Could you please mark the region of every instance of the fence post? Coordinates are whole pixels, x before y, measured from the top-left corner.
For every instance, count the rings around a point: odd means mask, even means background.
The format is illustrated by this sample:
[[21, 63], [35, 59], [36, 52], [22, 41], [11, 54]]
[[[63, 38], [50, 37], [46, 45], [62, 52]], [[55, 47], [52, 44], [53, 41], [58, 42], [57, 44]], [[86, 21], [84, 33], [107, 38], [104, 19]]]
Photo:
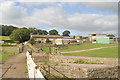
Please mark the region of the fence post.
[[50, 77], [50, 66], [48, 64], [48, 71]]

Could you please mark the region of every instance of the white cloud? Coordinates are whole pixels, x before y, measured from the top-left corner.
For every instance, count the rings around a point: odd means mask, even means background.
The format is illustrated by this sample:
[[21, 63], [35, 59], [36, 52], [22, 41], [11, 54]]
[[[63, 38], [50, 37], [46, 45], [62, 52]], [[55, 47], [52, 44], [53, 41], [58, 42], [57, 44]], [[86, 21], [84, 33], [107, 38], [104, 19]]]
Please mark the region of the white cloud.
[[9, 24], [15, 24], [19, 25], [23, 24], [23, 26], [25, 22], [23, 22], [25, 17], [28, 15], [26, 9], [24, 7], [20, 6], [15, 6], [15, 3], [13, 2], [8, 1], [6, 2], [2, 2], [0, 6], [1, 8], [0, 9], [2, 22], [1, 20], [0, 23]]
[[80, 3], [83, 4], [85, 7], [99, 10], [103, 10], [114, 11], [118, 11], [118, 2], [85, 2], [87, 3], [83, 2], [85, 3]]
[[0, 12], [2, 12], [2, 23], [5, 24], [11, 24], [19, 26], [27, 26], [34, 27], [43, 24], [41, 25], [47, 26], [52, 28], [65, 29], [75, 30], [79, 32], [94, 33], [113, 33], [117, 34], [117, 30], [118, 26], [117, 27], [118, 22], [117, 15], [109, 15], [93, 14], [85, 14], [79, 13], [73, 14], [69, 14], [63, 10], [60, 6], [56, 7], [51, 6], [46, 8], [40, 9], [34, 8], [32, 13], [34, 14], [30, 15], [29, 14], [27, 11], [28, 8], [26, 8], [22, 6], [18, 5], [16, 6], [14, 2], [3, 2], [0, 7], [2, 7], [2, 9], [0, 9]]
[[10, 1], [14, 1], [17, 2], [15, 1], [24, 2], [119, 2], [119, 0], [12, 0]]

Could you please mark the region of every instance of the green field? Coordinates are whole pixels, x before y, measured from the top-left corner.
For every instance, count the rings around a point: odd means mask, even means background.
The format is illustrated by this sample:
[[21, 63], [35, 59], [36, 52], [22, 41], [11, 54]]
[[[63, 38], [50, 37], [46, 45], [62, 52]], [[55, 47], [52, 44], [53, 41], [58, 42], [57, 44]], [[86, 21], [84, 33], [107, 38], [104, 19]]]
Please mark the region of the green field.
[[112, 47], [110, 48], [106, 48], [97, 50], [87, 51], [76, 53], [68, 53], [62, 54], [65, 56], [78, 56], [91, 57], [100, 57], [113, 58], [117, 58], [118, 56], [118, 47]]
[[82, 50], [95, 48], [102, 47], [110, 46], [114, 46], [117, 45], [115, 46], [119, 45], [117, 43], [109, 44], [99, 44], [95, 43], [97, 44], [87, 43], [83, 43], [85, 44], [77, 45], [70, 45], [66, 46], [61, 49], [59, 49], [60, 52], [64, 52], [73, 51]]
[[8, 37], [10, 36], [0, 36], [0, 40], [12, 40]]
[[9, 36], [0, 36], [0, 40], [4, 41], [6, 43], [19, 43], [19, 41], [15, 41], [11, 40]]
[[1, 60], [0, 61], [5, 61], [8, 57], [13, 56], [19, 53], [18, 50], [18, 46], [5, 45], [1, 45], [3, 46], [0, 46], [0, 53], [1, 51], [0, 55], [1, 59], [0, 57]]

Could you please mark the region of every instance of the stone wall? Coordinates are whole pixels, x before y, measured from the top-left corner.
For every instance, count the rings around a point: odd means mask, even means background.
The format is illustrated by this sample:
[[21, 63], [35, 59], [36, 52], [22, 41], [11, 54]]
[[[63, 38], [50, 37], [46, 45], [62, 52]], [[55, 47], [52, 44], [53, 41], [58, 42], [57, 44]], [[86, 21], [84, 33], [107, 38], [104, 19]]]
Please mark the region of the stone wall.
[[[58, 76], [64, 77], [63, 75], [67, 76], [69, 78], [117, 78], [118, 76], [118, 59], [116, 58], [100, 58], [88, 57], [84, 57], [68, 56], [51, 55], [47, 56], [40, 56], [36, 55], [35, 57], [34, 55], [35, 61], [48, 61], [54, 63], [59, 63], [56, 65], [50, 64], [48, 64], [56, 70], [51, 69], [53, 68], [50, 68], [46, 65], [43, 66], [42, 64], [41, 67], [43, 67], [47, 70], [50, 71], [51, 74]], [[85, 62], [104, 63], [102, 64], [76, 64], [73, 62], [79, 61], [80, 61], [80, 60]], [[46, 74], [46, 72], [41, 69], [42, 71], [42, 72]], [[61, 73], [64, 75], [59, 74]], [[57, 72], [58, 71], [60, 72]]]
[[[110, 66], [103, 65], [105, 66], [101, 65], [93, 65], [95, 66], [91, 65], [85, 64], [87, 65], [81, 64], [77, 65], [75, 64], [71, 64], [72, 63], [65, 65], [66, 64], [62, 65], [64, 64], [60, 65], [49, 65], [54, 68], [54, 69], [47, 67], [49, 66], [44, 66], [44, 69], [47, 70], [52, 74], [56, 76], [64, 77], [64, 75], [69, 78], [118, 78], [118, 67], [116, 66], [112, 66], [108, 65]], [[42, 71], [45, 75], [47, 73], [41, 69], [41, 73]]]
[[49, 59], [50, 61], [64, 63], [72, 63], [77, 61], [81, 61], [88, 62], [100, 63], [108, 65], [118, 65], [118, 58], [103, 58], [89, 57], [84, 57], [70, 56], [58, 56], [54, 55], [56, 56], [50, 56]]

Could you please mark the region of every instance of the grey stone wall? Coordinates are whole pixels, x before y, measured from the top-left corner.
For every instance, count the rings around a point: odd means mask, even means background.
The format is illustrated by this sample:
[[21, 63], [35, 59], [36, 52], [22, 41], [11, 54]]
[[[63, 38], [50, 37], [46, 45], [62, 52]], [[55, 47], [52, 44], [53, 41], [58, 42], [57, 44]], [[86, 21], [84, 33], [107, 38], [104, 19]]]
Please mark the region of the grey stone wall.
[[[44, 65], [40, 65], [40, 66], [45, 68], [46, 70], [50, 71], [50, 73], [54, 75], [63, 77], [63, 75], [67, 76], [69, 78], [118, 78], [118, 59], [116, 58], [100, 58], [88, 57], [84, 57], [68, 56], [60, 56], [52, 55], [46, 56], [42, 56], [36, 55], [38, 56], [34, 56], [35, 60], [35, 61], [39, 61], [43, 60], [44, 61], [48, 61], [54, 63], [59, 63], [56, 65], [51, 64], [49, 65], [55, 68], [55, 70], [51, 69], [52, 68], [48, 69], [50, 68], [46, 65], [42, 66]], [[75, 64], [74, 62], [78, 61], [80, 60], [86, 62], [102, 63], [104, 64]], [[45, 74], [47, 73], [41, 69], [41, 71]], [[64, 75], [59, 74], [62, 73]], [[59, 71], [60, 73], [56, 72]]]
[[86, 62], [91, 62], [98, 63], [102, 63], [108, 65], [118, 65], [118, 58], [103, 58], [89, 57], [84, 57], [70, 56], [58, 56], [54, 55], [56, 56], [50, 56], [49, 59], [50, 61], [64, 63], [72, 63], [77, 61], [81, 61], [79, 60]]
[[[56, 76], [64, 77], [64, 75], [69, 78], [118, 78], [118, 66], [113, 66], [99, 65], [93, 65], [95, 66], [91, 65], [85, 64], [87, 65], [81, 64], [77, 65], [75, 64], [70, 64], [72, 63], [69, 64], [65, 65], [67, 64], [62, 65], [64, 64], [60, 65], [49, 65], [55, 69], [50, 68], [49, 70], [49, 67], [47, 65], [43, 67], [47, 70], [51, 72], [50, 73]], [[47, 73], [41, 69], [41, 73], [42, 71], [45, 75]]]

